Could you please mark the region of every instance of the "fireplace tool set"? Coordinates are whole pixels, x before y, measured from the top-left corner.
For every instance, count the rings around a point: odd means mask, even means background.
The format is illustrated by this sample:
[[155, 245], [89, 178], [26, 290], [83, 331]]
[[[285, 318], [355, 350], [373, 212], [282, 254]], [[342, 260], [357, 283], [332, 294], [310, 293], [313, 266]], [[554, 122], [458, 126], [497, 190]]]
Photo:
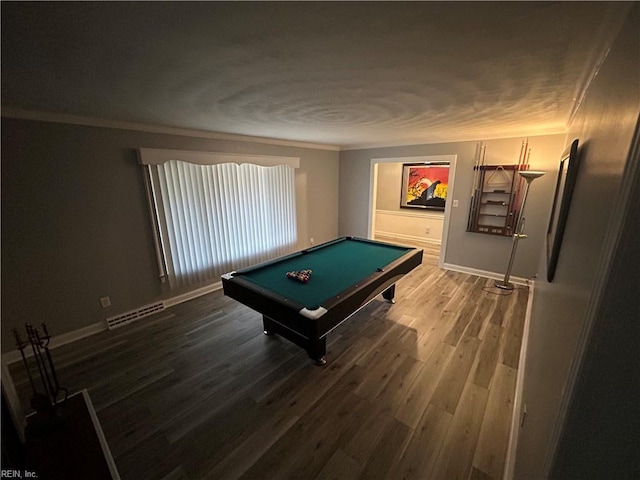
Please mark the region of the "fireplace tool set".
[[[31, 406], [38, 414], [57, 415], [57, 408], [67, 400], [68, 390], [60, 386], [51, 354], [48, 348], [51, 338], [44, 322], [41, 326], [43, 334], [41, 335], [39, 329], [30, 324], [25, 324], [27, 340], [23, 340], [17, 329], [13, 330], [16, 341], [17, 347], [21, 354], [23, 363], [27, 372], [32, 391]], [[30, 345], [44, 393], [39, 392], [36, 379], [32, 373], [25, 350]]]

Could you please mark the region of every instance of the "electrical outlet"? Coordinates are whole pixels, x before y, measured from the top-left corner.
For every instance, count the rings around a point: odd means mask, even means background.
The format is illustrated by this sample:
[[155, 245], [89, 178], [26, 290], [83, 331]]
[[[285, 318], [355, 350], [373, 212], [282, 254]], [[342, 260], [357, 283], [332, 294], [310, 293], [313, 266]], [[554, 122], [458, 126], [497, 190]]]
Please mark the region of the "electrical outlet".
[[310, 244], [313, 245], [314, 245], [314, 239], [312, 236], [310, 239]]
[[430, 234], [430, 229], [428, 226], [426, 229], [425, 227], [425, 232], [426, 234]]
[[103, 309], [110, 307], [111, 305], [110, 296], [100, 297], [100, 303]]
[[459, 207], [458, 206], [458, 200], [456, 199], [454, 199], [452, 205], [455, 208]]

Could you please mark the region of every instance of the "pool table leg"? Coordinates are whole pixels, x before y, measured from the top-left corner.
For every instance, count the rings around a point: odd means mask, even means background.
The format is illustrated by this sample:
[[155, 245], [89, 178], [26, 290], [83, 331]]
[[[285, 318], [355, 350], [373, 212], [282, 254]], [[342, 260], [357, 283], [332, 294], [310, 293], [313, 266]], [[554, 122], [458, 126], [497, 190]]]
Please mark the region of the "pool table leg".
[[382, 293], [383, 298], [387, 300], [390, 303], [395, 304], [394, 295], [395, 297], [395, 284], [393, 284]]
[[312, 340], [314, 339], [309, 340], [309, 345], [306, 349], [309, 356], [314, 361], [316, 365], [321, 366], [325, 365], [327, 363], [325, 358], [326, 352], [326, 336], [319, 339]]
[[285, 327], [263, 314], [263, 330], [265, 335], [271, 336], [277, 334], [285, 338], [306, 350], [309, 356], [317, 365], [321, 366], [326, 364], [326, 336], [318, 339], [308, 338], [293, 331]]
[[263, 333], [268, 336], [272, 336], [276, 334], [276, 326], [273, 321], [270, 318], [263, 315]]
[[314, 359], [313, 359], [316, 365], [319, 366], [323, 366], [327, 363], [325, 358], [323, 355], [322, 357]]

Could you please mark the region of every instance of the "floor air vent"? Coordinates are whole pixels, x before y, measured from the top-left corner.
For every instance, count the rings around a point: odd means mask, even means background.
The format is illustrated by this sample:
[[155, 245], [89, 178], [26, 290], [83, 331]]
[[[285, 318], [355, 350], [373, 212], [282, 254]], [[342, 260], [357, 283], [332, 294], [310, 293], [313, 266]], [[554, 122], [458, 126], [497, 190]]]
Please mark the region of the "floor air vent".
[[108, 329], [111, 329], [126, 325], [134, 321], [165, 309], [165, 306], [163, 302], [152, 304], [113, 317], [107, 318], [107, 323]]

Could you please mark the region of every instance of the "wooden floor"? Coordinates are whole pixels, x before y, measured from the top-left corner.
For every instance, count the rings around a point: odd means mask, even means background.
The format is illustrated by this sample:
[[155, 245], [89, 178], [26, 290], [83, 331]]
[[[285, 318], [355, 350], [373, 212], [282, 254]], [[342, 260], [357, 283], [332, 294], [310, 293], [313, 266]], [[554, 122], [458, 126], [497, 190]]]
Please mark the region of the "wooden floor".
[[[395, 306], [376, 299], [329, 335], [327, 366], [317, 367], [301, 349], [281, 338], [263, 336], [260, 315], [217, 292], [180, 305], [113, 331], [106, 331], [52, 351], [60, 382], [72, 391], [88, 388], [122, 479], [422, 479], [502, 479], [528, 292], [519, 288], [510, 295], [499, 295], [488, 279], [437, 269], [437, 251], [426, 247], [423, 265], [397, 283]], [[12, 364], [11, 371], [23, 397], [30, 395], [21, 363]]]

